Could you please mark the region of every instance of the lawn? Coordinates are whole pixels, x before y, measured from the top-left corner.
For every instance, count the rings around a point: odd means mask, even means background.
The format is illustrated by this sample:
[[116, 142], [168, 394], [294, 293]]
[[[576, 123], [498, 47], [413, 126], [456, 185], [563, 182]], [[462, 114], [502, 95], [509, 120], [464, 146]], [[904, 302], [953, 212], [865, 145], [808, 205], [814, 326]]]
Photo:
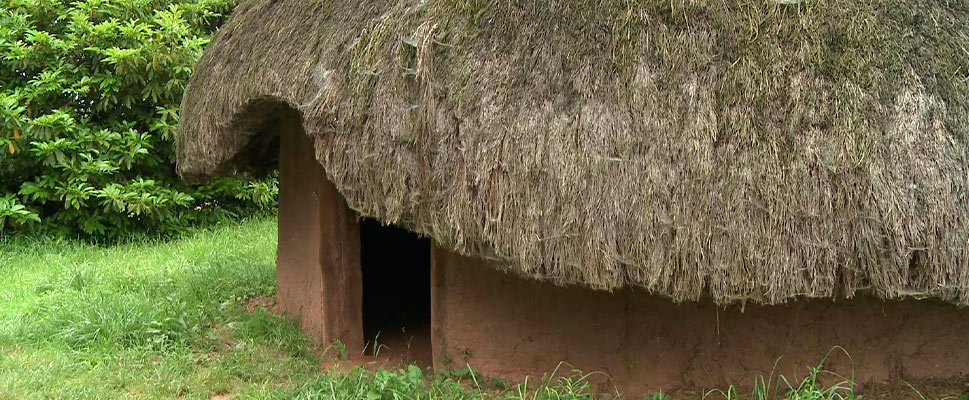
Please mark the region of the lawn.
[[[275, 277], [276, 220], [270, 217], [221, 224], [216, 227], [196, 230], [176, 240], [137, 240], [124, 244], [107, 246], [61, 239], [0, 238], [0, 329], [0, 399], [142, 399], [176, 398], [195, 399], [518, 399], [522, 400], [591, 399], [580, 375], [574, 374], [524, 386], [496, 387], [470, 370], [430, 373], [413, 366], [373, 372], [358, 368], [327, 372], [320, 365], [321, 350], [289, 319], [245, 306], [250, 299], [274, 295]], [[780, 390], [784, 399], [830, 399], [855, 398], [846, 385], [823, 388], [808, 377], [796, 390]], [[737, 398], [735, 390], [700, 392], [690, 397], [714, 399]], [[646, 399], [666, 399], [665, 395], [651, 394]], [[762, 390], [761, 399], [776, 398]]]
[[240, 306], [250, 297], [274, 294], [275, 220], [260, 219], [198, 231], [174, 242], [148, 241], [106, 247], [61, 240], [27, 239], [4, 239], [0, 245], [0, 319], [0, 398], [208, 398], [227, 393], [256, 398], [287, 397], [321, 372], [306, 339], [290, 321], [264, 312], [246, 313]]
[[0, 399], [67, 398], [172, 398], [203, 399], [224, 398], [289, 399], [294, 398], [361, 399], [548, 398], [544, 393], [582, 399], [581, 387], [534, 388], [522, 393], [516, 390], [477, 390], [472, 375], [439, 374], [431, 378], [415, 366], [393, 371], [368, 372], [358, 368], [329, 374], [320, 367], [318, 350], [291, 320], [258, 309], [249, 313], [244, 307], [248, 299], [274, 295], [275, 275], [276, 219], [261, 218], [199, 230], [173, 241], [142, 240], [120, 245], [105, 246], [65, 240], [16, 238], [0, 238], [0, 336]]

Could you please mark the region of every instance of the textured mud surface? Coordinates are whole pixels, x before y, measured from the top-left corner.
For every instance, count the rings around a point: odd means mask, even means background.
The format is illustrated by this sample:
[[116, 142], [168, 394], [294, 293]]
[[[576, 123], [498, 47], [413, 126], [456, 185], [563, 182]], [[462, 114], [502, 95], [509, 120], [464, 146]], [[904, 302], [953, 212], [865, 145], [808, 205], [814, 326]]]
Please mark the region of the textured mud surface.
[[929, 301], [883, 301], [867, 297], [845, 301], [800, 301], [785, 305], [718, 308], [709, 303], [676, 303], [632, 289], [610, 293], [579, 288], [562, 288], [524, 280], [490, 269], [480, 262], [435, 249], [433, 337], [436, 367], [447, 367], [448, 361], [467, 362], [486, 374], [515, 380], [553, 370], [564, 359], [585, 372], [602, 371], [598, 389], [611, 393], [616, 386], [625, 393], [664, 390], [752, 385], [756, 377], [782, 374], [790, 380], [806, 376], [808, 366], [817, 366], [827, 355], [826, 370], [855, 379], [861, 390], [882, 388], [875, 384], [939, 379], [956, 384], [969, 379], [969, 310]]
[[329, 343], [339, 340], [349, 349], [359, 351], [363, 346], [361, 312], [361, 286], [359, 224], [359, 217], [348, 208], [342, 196], [327, 179], [324, 170], [314, 159], [312, 141], [303, 134], [298, 118], [282, 117], [278, 122], [281, 139], [279, 173], [280, 190], [279, 205], [279, 235], [277, 265], [277, 308], [283, 312], [298, 317], [301, 327], [322, 343]]

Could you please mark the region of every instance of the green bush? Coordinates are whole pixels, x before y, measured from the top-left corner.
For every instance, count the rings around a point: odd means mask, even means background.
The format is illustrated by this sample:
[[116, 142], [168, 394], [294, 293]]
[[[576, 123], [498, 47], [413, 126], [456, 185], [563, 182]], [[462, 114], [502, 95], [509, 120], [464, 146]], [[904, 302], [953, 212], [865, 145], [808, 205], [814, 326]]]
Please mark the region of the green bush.
[[101, 237], [118, 236], [141, 231], [170, 233], [205, 220], [274, 205], [277, 190], [275, 180], [226, 179], [196, 189], [182, 184], [174, 172], [175, 159], [173, 142], [180, 100], [191, 71], [211, 36], [235, 4], [235, 0], [0, 0], [0, 219], [0, 232], [5, 227]]

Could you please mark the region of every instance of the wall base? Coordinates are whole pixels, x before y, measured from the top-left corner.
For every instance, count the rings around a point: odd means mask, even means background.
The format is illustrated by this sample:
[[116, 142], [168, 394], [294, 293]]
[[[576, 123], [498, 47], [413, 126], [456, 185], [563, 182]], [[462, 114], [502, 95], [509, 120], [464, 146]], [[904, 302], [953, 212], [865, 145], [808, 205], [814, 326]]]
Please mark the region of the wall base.
[[[709, 302], [676, 304], [668, 299], [629, 289], [612, 293], [573, 287], [564, 288], [521, 279], [492, 269], [483, 262], [435, 248], [433, 255], [433, 296], [432, 335], [435, 369], [462, 368], [467, 363], [486, 376], [520, 381], [530, 374], [534, 380], [566, 361], [585, 372], [602, 371], [612, 379], [596, 378], [598, 392], [621, 392], [631, 395], [660, 390], [753, 385], [755, 377], [782, 374], [789, 379], [805, 377], [808, 369], [830, 353], [825, 369], [850, 377], [853, 370], [857, 384], [899, 379], [969, 378], [969, 311], [930, 301], [884, 301], [868, 297], [838, 302], [823, 300], [799, 301], [786, 305], [719, 308]], [[559, 373], [570, 373], [566, 366]]]

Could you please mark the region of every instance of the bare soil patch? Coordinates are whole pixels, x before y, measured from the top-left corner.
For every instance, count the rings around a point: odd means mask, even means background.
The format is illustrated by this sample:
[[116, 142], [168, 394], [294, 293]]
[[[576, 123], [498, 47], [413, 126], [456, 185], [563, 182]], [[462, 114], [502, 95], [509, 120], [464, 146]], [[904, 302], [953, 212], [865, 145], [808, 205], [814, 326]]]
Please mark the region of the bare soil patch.
[[274, 297], [264, 296], [259, 296], [261, 297], [256, 297], [249, 300], [244, 307], [246, 311], [251, 313], [263, 308], [270, 312], [275, 314], [279, 314], [279, 312], [276, 308], [276, 303]]

